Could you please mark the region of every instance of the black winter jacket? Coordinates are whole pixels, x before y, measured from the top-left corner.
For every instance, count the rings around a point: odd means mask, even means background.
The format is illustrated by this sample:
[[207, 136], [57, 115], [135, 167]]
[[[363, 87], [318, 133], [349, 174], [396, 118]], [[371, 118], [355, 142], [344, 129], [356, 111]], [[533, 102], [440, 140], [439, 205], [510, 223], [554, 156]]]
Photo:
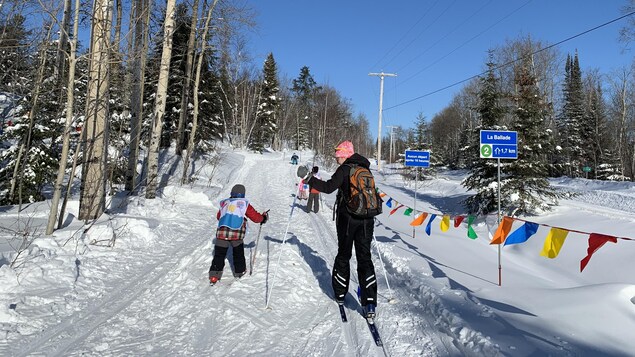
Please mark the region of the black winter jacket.
[[350, 186], [349, 177], [351, 166], [348, 165], [358, 165], [369, 169], [370, 163], [368, 159], [356, 153], [355, 152], [352, 156], [345, 160], [343, 164], [339, 166], [329, 181], [323, 181], [313, 177], [307, 182], [311, 187], [316, 189], [321, 192], [327, 193], [331, 193], [337, 189], [339, 189], [337, 197], [337, 214], [343, 212], [348, 213], [341, 201], [344, 197], [350, 196]]

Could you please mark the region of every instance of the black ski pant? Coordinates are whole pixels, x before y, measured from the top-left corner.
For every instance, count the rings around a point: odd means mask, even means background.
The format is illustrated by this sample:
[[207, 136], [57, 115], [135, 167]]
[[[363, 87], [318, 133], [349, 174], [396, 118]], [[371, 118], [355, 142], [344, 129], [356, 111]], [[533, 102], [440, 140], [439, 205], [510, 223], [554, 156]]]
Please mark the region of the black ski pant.
[[244, 253], [244, 244], [242, 239], [240, 240], [230, 241], [217, 239], [214, 250], [214, 255], [209, 272], [209, 278], [216, 276], [219, 280], [222, 276], [225, 264], [225, 260], [230, 244], [232, 247], [232, 254], [234, 270], [234, 276], [242, 276], [246, 271], [246, 265]]
[[343, 301], [348, 290], [350, 277], [350, 260], [352, 256], [352, 249], [354, 244], [356, 254], [358, 279], [361, 292], [360, 302], [363, 307], [369, 304], [373, 304], [377, 305], [377, 285], [374, 267], [371, 257], [371, 242], [373, 238], [374, 222], [373, 218], [367, 219], [357, 219], [349, 215], [344, 208], [338, 214], [336, 225], [338, 237], [338, 252], [334, 264], [332, 275], [332, 285], [336, 300]]
[[318, 213], [319, 209], [319, 193], [309, 193], [309, 195], [307, 205], [307, 212], [311, 212], [312, 209], [314, 213]]

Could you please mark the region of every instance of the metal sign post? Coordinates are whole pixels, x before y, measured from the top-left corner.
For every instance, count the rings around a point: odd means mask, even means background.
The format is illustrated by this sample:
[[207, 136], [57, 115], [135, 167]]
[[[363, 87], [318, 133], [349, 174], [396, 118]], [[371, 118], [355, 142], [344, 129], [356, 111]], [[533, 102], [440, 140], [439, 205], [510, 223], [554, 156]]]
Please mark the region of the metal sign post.
[[[501, 159], [517, 159], [517, 131], [506, 131], [480, 130], [480, 158], [493, 159], [497, 159], [498, 173], [498, 191], [498, 212], [497, 219], [499, 226], [501, 221], [501, 204], [500, 193]], [[498, 263], [499, 287], [502, 283], [501, 244], [498, 244]]]
[[[405, 161], [404, 159], [405, 166], [418, 167], [430, 167], [430, 151], [422, 151], [406, 150], [405, 153]], [[415, 183], [414, 198], [414, 206], [413, 210], [416, 216], [417, 191], [418, 179], [418, 169], [416, 169]], [[416, 236], [415, 229], [413, 225], [413, 238], [417, 237]]]

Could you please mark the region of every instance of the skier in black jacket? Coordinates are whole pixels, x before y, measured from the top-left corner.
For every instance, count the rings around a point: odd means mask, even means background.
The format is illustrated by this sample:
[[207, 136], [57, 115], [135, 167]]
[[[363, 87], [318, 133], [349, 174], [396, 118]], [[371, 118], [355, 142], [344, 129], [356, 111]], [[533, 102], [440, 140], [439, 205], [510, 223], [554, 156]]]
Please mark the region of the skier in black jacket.
[[321, 192], [330, 193], [338, 189], [336, 204], [336, 224], [338, 239], [338, 252], [334, 263], [332, 275], [332, 285], [336, 301], [342, 306], [349, 286], [350, 274], [350, 259], [352, 255], [352, 249], [354, 243], [357, 261], [357, 270], [361, 295], [360, 301], [365, 315], [370, 318], [374, 318], [377, 301], [377, 285], [374, 267], [371, 257], [371, 242], [373, 237], [374, 223], [374, 218], [360, 219], [351, 215], [347, 210], [344, 197], [350, 197], [350, 181], [349, 176], [352, 164], [369, 168], [370, 164], [369, 160], [354, 152], [353, 144], [349, 141], [344, 141], [336, 147], [335, 156], [339, 166], [331, 178], [326, 182], [313, 177], [310, 172], [306, 181], [313, 188]]

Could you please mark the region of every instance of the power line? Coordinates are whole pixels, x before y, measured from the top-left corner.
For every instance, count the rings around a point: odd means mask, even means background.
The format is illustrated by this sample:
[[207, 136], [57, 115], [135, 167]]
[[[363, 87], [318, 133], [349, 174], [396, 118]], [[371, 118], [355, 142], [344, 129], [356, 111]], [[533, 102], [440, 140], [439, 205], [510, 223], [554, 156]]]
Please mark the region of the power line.
[[[537, 50], [529, 54], [510, 61], [501, 65], [495, 66], [492, 70], [497, 70], [508, 66], [542, 52], [552, 48], [596, 30], [635, 14], [635, 11], [633, 11], [614, 19], [569, 37], [553, 44]], [[384, 109], [385, 110], [389, 110], [412, 102], [437, 93], [479, 77], [489, 72], [489, 69], [465, 79], [458, 81], [446, 86], [409, 100]]]
[[493, 24], [488, 27], [479, 33], [469, 39], [451, 51], [427, 66], [413, 75], [407, 78], [400, 83], [403, 84], [414, 78], [423, 72], [436, 64], [458, 50], [485, 33], [505, 20], [526, 6], [534, 0], [529, 0], [522, 5], [506, 15]]
[[[398, 73], [407, 67], [416, 60], [433, 48], [452, 34], [456, 31], [485, 8], [491, 4], [493, 0], [489, 1], [466, 18], [458, 25], [453, 29], [427, 48], [422, 52], [417, 55], [411, 60], [403, 66], [397, 70]], [[416, 75], [420, 73], [419, 71]]]
[[392, 48], [385, 53], [369, 70], [369, 71], [376, 67], [381, 61], [397, 47], [400, 42], [404, 40], [407, 35], [419, 24], [430, 11], [430, 10], [436, 6], [439, 1], [440, 0], [437, 0], [432, 6], [423, 12], [423, 14], [407, 32], [394, 44]]
[[400, 51], [391, 58], [386, 65], [387, 67], [393, 61], [402, 53], [408, 48], [430, 28], [457, 2], [457, 0], [455, 0], [447, 7], [431, 22], [414, 38]]

